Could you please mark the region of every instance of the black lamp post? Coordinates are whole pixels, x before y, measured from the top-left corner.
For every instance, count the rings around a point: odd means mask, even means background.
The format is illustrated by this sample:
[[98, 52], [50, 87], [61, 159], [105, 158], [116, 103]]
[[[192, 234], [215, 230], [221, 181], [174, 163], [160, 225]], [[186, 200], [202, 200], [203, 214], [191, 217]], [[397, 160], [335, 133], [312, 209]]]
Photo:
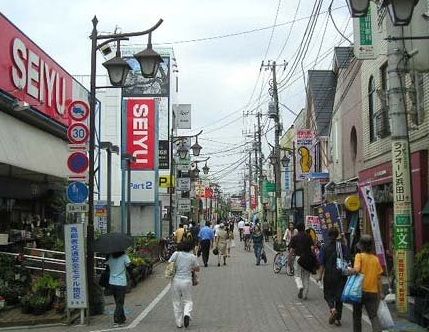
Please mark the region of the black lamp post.
[[[97, 300], [94, 295], [94, 252], [94, 201], [95, 169], [95, 130], [96, 88], [96, 70], [97, 50], [104, 48], [111, 42], [116, 42], [118, 46], [116, 56], [120, 55], [120, 40], [126, 40], [130, 37], [150, 34], [162, 24], [163, 20], [161, 19], [152, 27], [144, 31], [130, 33], [112, 34], [102, 35], [98, 33], [97, 27], [98, 21], [95, 15], [92, 21], [93, 27], [91, 35], [91, 60], [90, 83], [90, 93], [89, 97], [90, 111], [89, 130], [90, 128], [89, 153], [89, 191], [88, 204], [89, 208], [87, 228], [87, 276], [89, 295], [89, 311], [95, 313], [92, 308]], [[117, 59], [111, 62], [107, 61], [105, 65], [109, 72], [109, 77], [114, 88], [118, 87], [119, 83], [123, 82], [125, 72], [130, 69]], [[155, 71], [160, 64], [152, 62], [153, 69], [152, 74], [156, 75]], [[144, 72], [146, 71], [146, 66], [144, 66]], [[99, 45], [97, 41], [102, 41]]]
[[126, 153], [122, 155], [122, 159], [126, 161], [127, 167], [127, 204], [126, 202], [127, 210], [127, 228], [126, 226], [127, 231], [127, 235], [130, 236], [131, 234], [131, 214], [130, 210], [131, 204], [131, 163], [136, 161], [136, 157], [133, 156], [127, 153]]
[[207, 165], [207, 163], [205, 163], [204, 167], [202, 168], [203, 170], [203, 172], [206, 176], [208, 174], [210, 169]]
[[[396, 26], [401, 26], [408, 25], [411, 19], [415, 5], [417, 4], [419, 0], [383, 0], [383, 6], [387, 7], [392, 23]], [[347, 4], [349, 8], [352, 17], [359, 17], [367, 15], [368, 10], [370, 2], [370, 0], [347, 0]]]
[[191, 148], [193, 152], [193, 155], [197, 157], [200, 155], [200, 152], [202, 148], [198, 143], [198, 137], [196, 137], [196, 141], [195, 144], [192, 145]]
[[285, 155], [281, 158], [281, 162], [283, 167], [287, 167], [288, 166], [290, 162], [290, 158]]
[[119, 154], [119, 147], [116, 145], [114, 145], [110, 142], [100, 142], [100, 149], [102, 149], [106, 150], [107, 154], [107, 233], [111, 233], [111, 207], [112, 203], [111, 192], [111, 184], [112, 174], [111, 170], [112, 158], [112, 152], [118, 154]]

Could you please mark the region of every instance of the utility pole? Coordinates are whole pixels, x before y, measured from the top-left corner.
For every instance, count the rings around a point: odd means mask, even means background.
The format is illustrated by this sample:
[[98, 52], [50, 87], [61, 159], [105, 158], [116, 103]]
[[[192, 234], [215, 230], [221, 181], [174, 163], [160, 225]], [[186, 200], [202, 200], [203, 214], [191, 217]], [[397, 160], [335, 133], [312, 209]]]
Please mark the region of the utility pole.
[[[413, 231], [412, 196], [410, 151], [408, 129], [408, 121], [405, 106], [405, 78], [400, 78], [406, 71], [405, 57], [406, 58], [404, 46], [402, 40], [392, 40], [388, 42], [388, 75], [389, 87], [388, 91], [389, 111], [391, 122], [392, 162], [394, 205], [394, 234], [395, 256], [396, 302], [396, 307], [399, 314], [406, 314], [408, 311], [408, 299], [409, 285], [413, 271]], [[399, 37], [403, 37], [403, 28], [399, 26], [394, 26], [391, 20], [387, 20], [388, 30], [392, 36]]]
[[261, 212], [262, 222], [266, 221], [265, 211], [263, 203], [263, 171], [262, 167], [263, 162], [262, 149], [262, 144], [261, 137], [262, 133], [261, 122], [262, 113], [258, 110], [257, 118], [258, 130], [257, 135], [257, 139], [258, 145], [257, 147], [259, 155], [259, 160], [257, 161], [258, 165], [259, 181], [259, 209]]
[[252, 154], [252, 150], [249, 150], [249, 183], [248, 187], [249, 195], [249, 210], [248, 208], [249, 214], [249, 218], [251, 217], [252, 213], [252, 201], [251, 197], [252, 187], [252, 166], [251, 162], [252, 162], [251, 158]]

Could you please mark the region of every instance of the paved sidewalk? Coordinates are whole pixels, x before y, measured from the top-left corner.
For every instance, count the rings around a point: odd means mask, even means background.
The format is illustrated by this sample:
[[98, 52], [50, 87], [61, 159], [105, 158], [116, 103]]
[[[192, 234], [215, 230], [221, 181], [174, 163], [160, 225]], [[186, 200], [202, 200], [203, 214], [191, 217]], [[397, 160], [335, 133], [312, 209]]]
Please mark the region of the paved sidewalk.
[[[311, 282], [308, 300], [299, 300], [293, 278], [286, 275], [283, 271], [279, 274], [274, 274], [272, 270], [272, 261], [274, 253], [270, 248], [266, 249], [269, 261], [266, 265], [256, 266], [253, 253], [245, 252], [241, 243], [237, 241], [237, 248], [232, 249], [232, 256], [228, 261], [226, 266], [217, 267], [217, 257], [211, 254], [208, 268], [201, 267], [200, 285], [194, 288], [193, 298], [194, 302], [193, 318], [189, 331], [231, 332], [238, 331], [300, 332], [313, 331], [352, 331], [352, 311], [344, 307], [342, 327], [328, 325], [328, 309], [323, 297], [322, 291], [317, 283]], [[112, 329], [113, 298], [107, 297], [106, 314], [91, 318], [91, 326], [67, 326], [35, 329], [40, 331], [55, 332], [82, 331], [137, 331], [160, 332], [177, 330], [174, 321], [171, 300], [167, 280], [163, 278], [164, 264], [155, 267], [154, 274], [126, 296], [127, 327]], [[419, 331], [403, 326], [395, 331]], [[369, 324], [363, 321], [363, 331], [371, 331]]]

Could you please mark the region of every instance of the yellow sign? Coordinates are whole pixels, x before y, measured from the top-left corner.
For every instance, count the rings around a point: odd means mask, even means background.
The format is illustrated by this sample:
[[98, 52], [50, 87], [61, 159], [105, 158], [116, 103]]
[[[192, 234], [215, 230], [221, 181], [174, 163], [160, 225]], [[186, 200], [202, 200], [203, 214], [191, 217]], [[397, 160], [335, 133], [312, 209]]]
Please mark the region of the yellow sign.
[[360, 208], [360, 200], [358, 195], [352, 195], [350, 196], [349, 196], [345, 199], [344, 204], [347, 210], [351, 212], [354, 212], [359, 210]]
[[174, 176], [170, 177], [170, 175], [160, 175], [159, 178], [159, 187], [162, 188], [171, 188], [175, 186], [175, 178]]
[[396, 264], [397, 262], [396, 271], [396, 305], [398, 312], [402, 313], [406, 313], [408, 310], [408, 288], [407, 253], [405, 250], [396, 250]]

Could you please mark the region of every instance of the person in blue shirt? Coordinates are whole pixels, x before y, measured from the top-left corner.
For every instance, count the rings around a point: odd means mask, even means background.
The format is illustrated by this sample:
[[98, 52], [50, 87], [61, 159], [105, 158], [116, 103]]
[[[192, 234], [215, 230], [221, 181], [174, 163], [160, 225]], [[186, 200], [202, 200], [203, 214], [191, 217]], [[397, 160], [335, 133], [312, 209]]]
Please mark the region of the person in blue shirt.
[[124, 311], [124, 304], [125, 296], [127, 285], [127, 267], [129, 267], [131, 262], [129, 256], [123, 252], [118, 252], [110, 254], [108, 259], [106, 263], [109, 267], [110, 271], [109, 284], [114, 297], [116, 307], [114, 313], [114, 326], [116, 326], [124, 324], [126, 319]]
[[206, 222], [205, 226], [199, 231], [198, 237], [204, 265], [206, 268], [208, 265], [208, 258], [209, 260], [210, 249], [213, 248], [214, 232], [214, 230], [210, 228], [210, 222]]

